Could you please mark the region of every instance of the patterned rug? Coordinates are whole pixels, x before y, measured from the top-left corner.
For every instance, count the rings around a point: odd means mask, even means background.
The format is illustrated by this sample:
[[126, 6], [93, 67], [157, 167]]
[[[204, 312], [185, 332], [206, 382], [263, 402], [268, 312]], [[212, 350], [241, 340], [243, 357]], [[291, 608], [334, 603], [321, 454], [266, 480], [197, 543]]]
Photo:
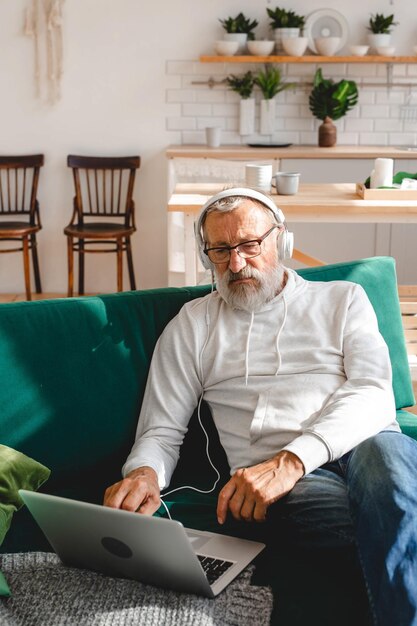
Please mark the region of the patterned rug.
[[0, 626], [213, 626], [264, 626], [269, 624], [272, 608], [272, 593], [269, 587], [250, 585], [253, 566], [249, 567], [213, 600], [193, 595], [163, 590], [134, 581], [104, 576], [98, 573], [63, 566], [55, 554], [39, 552], [7, 554], [1, 556], [1, 566], [12, 592], [12, 597], [0, 600]]

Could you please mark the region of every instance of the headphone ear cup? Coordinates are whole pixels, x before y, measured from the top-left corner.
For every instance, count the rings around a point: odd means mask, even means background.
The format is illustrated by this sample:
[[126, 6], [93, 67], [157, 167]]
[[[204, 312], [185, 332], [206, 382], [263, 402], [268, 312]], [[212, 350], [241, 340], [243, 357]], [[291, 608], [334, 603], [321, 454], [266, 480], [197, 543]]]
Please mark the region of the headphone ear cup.
[[205, 269], [212, 270], [214, 270], [214, 266], [207, 255], [206, 255], [204, 251], [204, 247], [203, 245], [198, 247], [198, 252], [201, 263]]
[[284, 229], [280, 231], [277, 240], [277, 247], [279, 260], [284, 260], [288, 259], [292, 257], [293, 250], [294, 238], [293, 233], [288, 231], [285, 227]]
[[194, 225], [196, 243], [197, 245], [197, 252], [201, 263], [204, 268], [210, 270], [214, 269], [213, 265], [208, 257], [204, 251], [204, 242], [202, 238], [201, 233], [199, 229], [199, 226], [196, 222]]

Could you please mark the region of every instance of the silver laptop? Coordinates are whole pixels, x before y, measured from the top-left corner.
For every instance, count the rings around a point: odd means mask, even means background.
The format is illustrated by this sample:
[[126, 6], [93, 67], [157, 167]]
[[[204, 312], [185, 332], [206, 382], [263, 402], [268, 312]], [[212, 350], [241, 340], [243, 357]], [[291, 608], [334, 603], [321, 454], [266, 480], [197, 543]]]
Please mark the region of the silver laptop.
[[144, 583], [179, 591], [213, 597], [220, 593], [266, 546], [261, 543], [204, 531], [187, 529], [178, 521], [144, 515], [31, 491], [19, 490], [20, 495], [62, 562], [66, 565], [93, 570], [116, 577], [135, 579]]

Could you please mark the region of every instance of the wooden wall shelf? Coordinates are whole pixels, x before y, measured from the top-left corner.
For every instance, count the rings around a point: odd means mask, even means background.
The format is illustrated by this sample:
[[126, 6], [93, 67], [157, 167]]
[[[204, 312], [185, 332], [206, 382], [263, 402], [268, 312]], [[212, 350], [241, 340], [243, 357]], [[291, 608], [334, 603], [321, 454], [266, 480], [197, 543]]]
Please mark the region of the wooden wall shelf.
[[252, 55], [230, 56], [206, 55], [201, 55], [199, 60], [203, 63], [297, 63], [369, 63], [388, 64], [417, 63], [417, 55], [411, 56], [390, 56], [392, 57], [378, 55], [352, 56], [331, 56], [305, 55], [300, 57], [290, 56], [256, 56]]

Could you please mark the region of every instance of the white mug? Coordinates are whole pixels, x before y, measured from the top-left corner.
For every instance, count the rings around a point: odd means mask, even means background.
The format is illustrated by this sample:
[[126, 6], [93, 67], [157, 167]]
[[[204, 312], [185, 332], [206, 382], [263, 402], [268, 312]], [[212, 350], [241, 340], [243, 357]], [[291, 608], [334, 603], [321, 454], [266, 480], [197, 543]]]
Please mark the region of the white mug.
[[298, 190], [299, 184], [300, 172], [278, 172], [274, 174], [272, 181], [272, 185], [276, 187], [278, 194], [283, 195], [292, 195], [296, 194]]
[[247, 186], [261, 191], [270, 191], [272, 175], [272, 164], [246, 164], [245, 169], [245, 181]]
[[213, 148], [218, 147], [220, 146], [221, 142], [221, 128], [219, 127], [206, 127], [206, 141], [208, 146]]

